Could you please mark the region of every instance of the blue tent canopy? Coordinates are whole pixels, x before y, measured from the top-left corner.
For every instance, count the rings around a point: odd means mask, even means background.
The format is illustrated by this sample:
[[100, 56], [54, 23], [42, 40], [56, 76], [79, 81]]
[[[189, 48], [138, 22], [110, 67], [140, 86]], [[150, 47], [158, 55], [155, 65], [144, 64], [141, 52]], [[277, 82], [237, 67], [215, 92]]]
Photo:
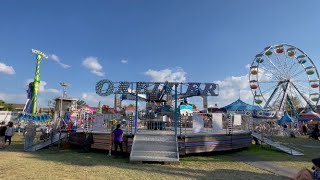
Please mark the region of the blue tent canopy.
[[287, 123], [297, 122], [297, 119], [290, 116], [289, 115], [286, 111], [283, 116], [278, 120], [278, 124], [282, 124]]
[[263, 109], [259, 106], [256, 106], [248, 104], [239, 99], [238, 100], [224, 107], [222, 107], [228, 111], [250, 111], [257, 110], [261, 110]]

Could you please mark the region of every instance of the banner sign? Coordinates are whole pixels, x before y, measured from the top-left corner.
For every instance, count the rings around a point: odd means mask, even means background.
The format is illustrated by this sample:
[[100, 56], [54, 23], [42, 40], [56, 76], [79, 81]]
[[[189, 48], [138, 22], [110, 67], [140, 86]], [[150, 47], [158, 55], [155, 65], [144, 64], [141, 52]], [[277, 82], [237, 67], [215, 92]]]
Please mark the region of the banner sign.
[[172, 95], [174, 90], [175, 86], [179, 86], [186, 85], [187, 87], [185, 91], [180, 93], [180, 95], [197, 96], [218, 96], [218, 85], [214, 83], [188, 83], [166, 82], [129, 82], [125, 81], [119, 82], [113, 82], [109, 80], [106, 79], [99, 81], [96, 85], [95, 89], [97, 94], [101, 96], [107, 96], [111, 94], [159, 94]]
[[222, 113], [213, 113], [212, 116], [212, 126], [213, 130], [221, 130], [223, 129], [222, 125], [222, 121], [223, 115]]

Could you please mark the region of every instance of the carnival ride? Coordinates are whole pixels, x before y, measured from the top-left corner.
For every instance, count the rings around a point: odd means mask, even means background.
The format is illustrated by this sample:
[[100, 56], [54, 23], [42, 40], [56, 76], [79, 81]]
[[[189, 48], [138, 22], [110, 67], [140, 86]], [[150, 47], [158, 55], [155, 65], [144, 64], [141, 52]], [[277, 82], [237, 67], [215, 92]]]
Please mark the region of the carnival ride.
[[[294, 46], [286, 44], [276, 45], [267, 47], [262, 51], [256, 55], [250, 67], [249, 78], [250, 87], [254, 98], [254, 103], [260, 105], [266, 111], [271, 112], [271, 117], [280, 118], [286, 110], [292, 117], [298, 117], [299, 114], [308, 110], [314, 110], [316, 105], [318, 105], [320, 89], [319, 74], [317, 69], [314, 63], [306, 53], [300, 49]], [[277, 112], [283, 112], [278, 115]]]
[[32, 54], [33, 52], [36, 56], [36, 67], [34, 81], [29, 83], [28, 85], [27, 96], [27, 101], [23, 110], [23, 114], [22, 112], [18, 117], [19, 120], [29, 121], [30, 120], [38, 122], [48, 121], [50, 117], [46, 114], [38, 114], [37, 109], [38, 92], [40, 84], [40, 64], [42, 60], [42, 59], [46, 59], [49, 57], [42, 52], [41, 51], [32, 49]]
[[[47, 114], [42, 114], [38, 112], [37, 104], [38, 98], [38, 94], [40, 83], [40, 64], [42, 60], [43, 59], [47, 59], [48, 57], [42, 52], [41, 51], [32, 49], [32, 54], [33, 52], [36, 56], [36, 67], [34, 81], [29, 83], [28, 85], [27, 96], [27, 101], [24, 108], [22, 113], [18, 115], [18, 120], [21, 121], [31, 121], [36, 123], [37, 127], [41, 128], [41, 125], [46, 125], [51, 127], [50, 137], [49, 140], [42, 142], [33, 142], [32, 146], [25, 149], [25, 151], [36, 151], [57, 142], [66, 137], [66, 134], [61, 132], [61, 117], [57, 118], [56, 119], [51, 117]], [[48, 121], [52, 121], [49, 126]], [[40, 129], [40, 131], [44, 131], [42, 130]], [[38, 133], [36, 133], [36, 137]]]
[[281, 135], [294, 137], [300, 134], [299, 124], [298, 119], [306, 113], [315, 111], [319, 101], [320, 86], [319, 75], [317, 68], [311, 58], [302, 50], [294, 46], [286, 44], [281, 44], [277, 45], [265, 47], [263, 51], [256, 55], [250, 67], [249, 76], [249, 81], [254, 100], [253, 104], [257, 104], [264, 109], [255, 113], [253, 117], [263, 119], [269, 118], [273, 120], [265, 121], [260, 121], [252, 134], [254, 138], [258, 139], [263, 142], [283, 151], [293, 155], [303, 155], [302, 153], [289, 149], [271, 141], [268, 137], [272, 137], [274, 135]]

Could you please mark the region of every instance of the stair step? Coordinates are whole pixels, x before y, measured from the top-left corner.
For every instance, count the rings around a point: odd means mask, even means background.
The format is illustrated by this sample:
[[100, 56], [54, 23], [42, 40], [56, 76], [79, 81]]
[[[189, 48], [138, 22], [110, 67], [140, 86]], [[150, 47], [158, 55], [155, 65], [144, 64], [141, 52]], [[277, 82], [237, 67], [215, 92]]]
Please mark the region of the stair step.
[[157, 146], [143, 145], [139, 145], [135, 144], [134, 147], [134, 151], [176, 151], [177, 147], [175, 146]]
[[135, 144], [141, 145], [145, 145], [160, 146], [175, 146], [176, 142], [174, 141], [135, 141]]
[[135, 140], [141, 141], [139, 140], [150, 141], [175, 141], [175, 136], [169, 136], [171, 135], [164, 136], [148, 135], [136, 135]]
[[163, 151], [136, 151], [132, 153], [131, 157], [135, 157], [139, 156], [150, 157], [167, 158], [177, 158], [177, 152]]
[[134, 139], [130, 156], [130, 161], [137, 161], [144, 162], [142, 161], [164, 162], [179, 162], [179, 153], [178, 155], [176, 136], [172, 135], [160, 134], [136, 134], [134, 138]]
[[155, 157], [139, 156], [135, 156], [137, 157], [132, 157], [131, 156], [130, 161], [139, 161], [143, 162], [141, 161], [150, 162], [179, 162], [179, 159], [178, 158], [174, 158], [160, 157]]

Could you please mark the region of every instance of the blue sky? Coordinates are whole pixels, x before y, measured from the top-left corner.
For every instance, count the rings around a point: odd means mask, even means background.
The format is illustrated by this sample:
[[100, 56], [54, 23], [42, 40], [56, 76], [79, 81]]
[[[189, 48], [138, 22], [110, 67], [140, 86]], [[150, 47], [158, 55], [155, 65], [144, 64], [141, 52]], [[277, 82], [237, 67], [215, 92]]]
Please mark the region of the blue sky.
[[26, 83], [34, 77], [35, 65], [35, 56], [31, 53], [31, 49], [38, 49], [49, 55], [49, 59], [41, 62], [41, 78], [43, 82], [39, 102], [41, 106], [46, 106], [48, 100], [61, 94], [61, 88], [58, 82], [69, 82], [71, 86], [68, 91], [70, 96], [83, 99], [91, 105], [96, 105], [100, 99], [104, 103], [111, 103], [111, 98], [102, 98], [95, 94], [94, 87], [99, 80], [107, 78], [113, 81], [142, 81], [171, 80], [184, 80], [188, 82], [221, 82], [220, 96], [210, 98], [209, 104], [217, 103], [221, 106], [237, 99], [241, 88], [241, 98], [249, 103], [252, 99], [247, 76], [249, 70], [245, 67], [253, 62], [254, 56], [267, 46], [282, 43], [286, 43], [294, 45], [305, 51], [318, 66], [320, 55], [320, 10], [320, 1], [315, 0], [305, 1], [294, 1], [290, 0], [276, 1], [232, 0], [220, 1], [172, 0], [156, 1], [152, 0], [81, 1], [17, 1], [12, 0], [0, 2], [0, 99], [15, 103], [24, 103], [26, 99]]

